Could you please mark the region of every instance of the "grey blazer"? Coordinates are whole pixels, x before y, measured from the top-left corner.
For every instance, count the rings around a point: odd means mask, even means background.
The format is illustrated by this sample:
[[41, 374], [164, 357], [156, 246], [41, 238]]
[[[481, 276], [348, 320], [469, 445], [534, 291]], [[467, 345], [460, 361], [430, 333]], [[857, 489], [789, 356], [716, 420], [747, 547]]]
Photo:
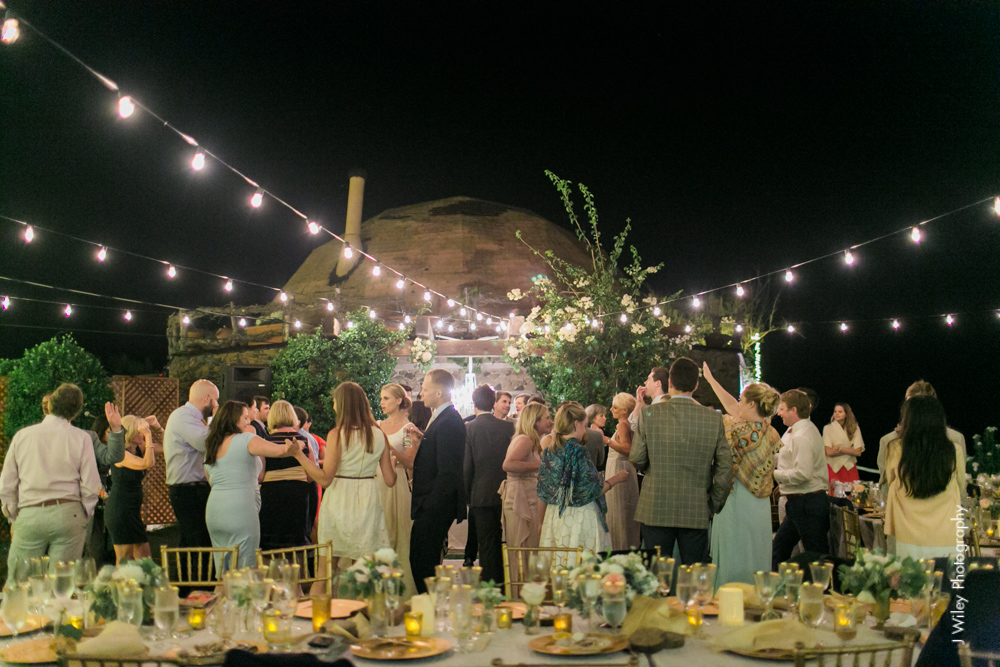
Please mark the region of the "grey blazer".
[[647, 525], [668, 527], [708, 529], [712, 515], [721, 510], [732, 488], [734, 473], [731, 451], [725, 433], [721, 414], [688, 398], [678, 397], [645, 407], [640, 412], [637, 431], [633, 440], [629, 459], [639, 471], [646, 471], [634, 520]]
[[514, 435], [514, 424], [497, 418], [489, 413], [478, 414], [471, 422], [466, 424], [466, 443], [463, 473], [466, 496], [471, 507], [482, 507], [501, 506], [502, 500], [498, 493], [500, 485], [507, 478], [502, 466], [508, 447]]

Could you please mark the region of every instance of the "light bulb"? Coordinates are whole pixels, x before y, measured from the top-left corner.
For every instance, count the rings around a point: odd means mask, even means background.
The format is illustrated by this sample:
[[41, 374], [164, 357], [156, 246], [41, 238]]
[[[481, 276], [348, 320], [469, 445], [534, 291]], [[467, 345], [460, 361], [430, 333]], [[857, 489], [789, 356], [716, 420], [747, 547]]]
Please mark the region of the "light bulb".
[[372, 275], [376, 277], [380, 276], [381, 272], [381, 270], [380, 265], [377, 264], [373, 266], [372, 271]]
[[287, 302], [288, 298], [286, 294], [282, 290], [279, 295], [279, 299], [283, 302]]
[[7, 44], [11, 44], [17, 40], [20, 34], [19, 21], [14, 18], [9, 18], [4, 21], [0, 35], [0, 40]]
[[620, 321], [623, 323], [626, 323], [627, 321], [627, 315], [624, 313], [622, 313], [620, 317]]
[[205, 154], [199, 150], [194, 156], [191, 164], [192, 168], [196, 171], [201, 171], [205, 166], [206, 159], [205, 158]]
[[320, 226], [317, 222], [313, 221], [309, 221], [307, 226], [309, 233], [314, 235], [318, 234], [320, 230]]
[[517, 316], [515, 312], [511, 312], [509, 315], [510, 319], [512, 319]]
[[550, 333], [551, 331], [551, 326], [547, 325], [544, 328], [545, 333]]
[[168, 266], [168, 270], [167, 272], [168, 278], [174, 278], [177, 274], [177, 272], [174, 266], [170, 265]]
[[453, 332], [454, 330], [454, 326], [449, 324], [448, 327], [448, 332]]
[[397, 280], [396, 284], [396, 288], [399, 289], [403, 289], [405, 283], [403, 278], [401, 278]]
[[847, 332], [848, 330], [848, 326], [846, 323], [842, 322], [841, 324], [840, 322], [840, 331], [843, 332]]
[[24, 233], [24, 237], [25, 241], [29, 243], [33, 241], [34, 235], [33, 227], [29, 225], [26, 229]]
[[757, 341], [760, 339], [760, 335], [758, 333], [754, 333], [751, 337], [751, 340], [756, 341]]
[[353, 321], [348, 321], [347, 324], [347, 328], [349, 329], [353, 329], [354, 327], [355, 326]]
[[737, 285], [736, 292], [737, 296], [740, 297], [744, 296], [745, 292], [745, 291], [742, 285]]
[[502, 329], [502, 328], [499, 324], [495, 329], [498, 334], [501, 333]]
[[258, 208], [262, 205], [263, 199], [263, 190], [259, 189], [251, 196], [250, 203], [253, 208]]
[[476, 317], [477, 321], [482, 321], [483, 317], [483, 315], [479, 312], [477, 310]]
[[246, 319], [245, 318], [241, 318], [239, 321], [239, 326], [242, 327], [246, 327], [247, 323]]
[[1000, 215], [1000, 197], [996, 197], [995, 199], [994, 206], [994, 212], [998, 215]]
[[695, 296], [692, 300], [692, 306], [696, 309], [700, 308], [701, 304], [700, 298]]
[[655, 306], [657, 307], [654, 307], [653, 312], [654, 316], [658, 317], [660, 316], [662, 311], [661, 310], [659, 306]]
[[741, 325], [736, 325], [735, 330], [737, 333], [741, 333], [743, 330], [743, 326]]
[[690, 325], [686, 325], [684, 329], [684, 330], [686, 333], [690, 333], [692, 329]]
[[596, 319], [592, 320], [591, 324], [593, 328], [597, 328], [599, 327], [599, 323], [598, 319], [594, 318]]
[[849, 250], [845, 251], [844, 260], [847, 265], [853, 265], [855, 260], [853, 253]]
[[344, 258], [349, 259], [353, 258], [353, 250], [349, 244], [345, 244], [343, 251]]
[[477, 327], [477, 326], [474, 321], [470, 325], [470, 329], [471, 331], [475, 331]]
[[107, 256], [107, 250], [103, 247], [101, 247], [98, 252], [97, 254], [97, 258], [99, 262], [104, 262]]
[[423, 297], [424, 301], [430, 302], [432, 297], [430, 291], [425, 291]]
[[442, 329], [444, 325], [444, 321], [439, 319], [436, 323], [436, 327], [439, 329]]
[[955, 320], [951, 314], [948, 314], [945, 319], [946, 322], [948, 326], [952, 326], [953, 325]]
[[914, 226], [911, 231], [911, 239], [916, 243], [920, 243], [921, 239], [921, 233], [918, 227]]
[[72, 313], [72, 309], [71, 305], [67, 304], [64, 310], [64, 313], [66, 317], [70, 317]]
[[790, 334], [795, 332], [795, 327], [792, 325], [788, 325], [787, 330]]
[[333, 312], [335, 307], [334, 308], [334, 304], [332, 301], [327, 303], [327, 309], [329, 312]]
[[189, 317], [185, 315], [182, 321], [185, 326], [190, 324], [190, 319]]
[[119, 98], [118, 110], [119, 116], [124, 119], [129, 117], [135, 112], [135, 106], [131, 98], [127, 95]]
[[127, 310], [124, 316], [125, 320], [127, 321], [131, 321], [132, 319], [132, 315], [130, 311], [131, 310]]
[[465, 317], [467, 314], [467, 309], [464, 307], [463, 306], [460, 310], [460, 316]]
[[398, 326], [399, 330], [404, 331], [406, 327], [405, 328], [405, 324], [401, 323]]
[[892, 327], [895, 331], [896, 330], [900, 327], [900, 323], [897, 318], [892, 321]]
[[300, 329], [301, 327], [301, 321], [297, 319], [294, 322], [294, 326], [296, 329]]
[[4, 296], [3, 300], [2, 301], [2, 306], [3, 310], [7, 310], [10, 306], [10, 300], [8, 296]]
[[370, 319], [376, 319], [377, 316], [376, 311], [372, 310], [370, 310], [368, 315]]
[[233, 288], [233, 282], [230, 278], [225, 284], [224, 288], [227, 292], [231, 292]]
[[449, 308], [453, 308], [455, 304], [455, 302], [454, 300], [449, 298], [447, 301], [447, 305]]
[[790, 283], [794, 281], [794, 276], [793, 272], [789, 269], [790, 270], [786, 270], [785, 277], [786, 282]]
[[404, 316], [404, 323], [406, 324], [410, 324], [411, 322], [412, 321], [410, 316], [409, 315], [405, 315], [407, 316]]
[[[501, 321], [500, 326], [501, 330], [505, 330], [507, 329], [507, 325], [506, 323]], [[998, 313], [998, 317], [1000, 317], [1000, 313]]]

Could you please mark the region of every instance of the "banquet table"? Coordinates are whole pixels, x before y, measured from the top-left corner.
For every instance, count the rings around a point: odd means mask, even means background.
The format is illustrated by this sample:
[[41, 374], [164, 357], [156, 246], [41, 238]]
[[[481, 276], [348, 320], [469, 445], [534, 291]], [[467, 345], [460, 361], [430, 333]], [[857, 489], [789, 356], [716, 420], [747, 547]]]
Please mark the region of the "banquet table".
[[[451, 643], [453, 648], [438, 656], [405, 661], [409, 667], [489, 667], [493, 660], [499, 658], [506, 666], [520, 663], [549, 665], [578, 665], [583, 664], [628, 665], [629, 654], [625, 652], [597, 656], [559, 657], [537, 653], [529, 648], [528, 642], [539, 635], [527, 635], [521, 623], [515, 622], [512, 628], [495, 632], [484, 650], [478, 652], [460, 653], [456, 650], [457, 642], [450, 633], [439, 635]], [[641, 667], [667, 667], [673, 665], [688, 667], [747, 667], [754, 665], [791, 663], [775, 663], [719, 651], [711, 644], [711, 639], [731, 630], [710, 617], [704, 623], [706, 639], [687, 638], [682, 648], [663, 650], [652, 655], [652, 666], [640, 655]], [[217, 639], [210, 628], [195, 632], [188, 632], [182, 639], [147, 641], [151, 656], [162, 655], [168, 648], [208, 643]], [[335, 651], [316, 651], [321, 659], [329, 660], [342, 656], [363, 667], [386, 667], [386, 661], [363, 659], [352, 656], [345, 642]], [[862, 627], [851, 644], [860, 645], [883, 643], [888, 641], [882, 634], [868, 627]], [[300, 637], [313, 632], [310, 620], [295, 618], [292, 623], [294, 636]], [[841, 642], [833, 634], [831, 613], [828, 609], [820, 629], [829, 632], [830, 646], [840, 646]], [[5, 638], [0, 641], [0, 649], [16, 642], [52, 634], [40, 632], [18, 638]], [[403, 628], [402, 623], [390, 629], [390, 636], [403, 635]], [[234, 639], [250, 639], [261, 641], [260, 636], [237, 634]], [[579, 617], [575, 617], [574, 624], [578, 629], [586, 625]], [[552, 627], [541, 627], [541, 634], [553, 633]], [[143, 634], [147, 634], [152, 628], [143, 628]]]

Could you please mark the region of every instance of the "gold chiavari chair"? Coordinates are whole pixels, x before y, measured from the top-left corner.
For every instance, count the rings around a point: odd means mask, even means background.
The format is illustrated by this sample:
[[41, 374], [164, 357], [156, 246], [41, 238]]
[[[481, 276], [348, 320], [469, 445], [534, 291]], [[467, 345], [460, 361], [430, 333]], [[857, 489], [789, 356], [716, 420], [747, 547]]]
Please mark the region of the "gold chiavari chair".
[[556, 562], [568, 569], [575, 567], [582, 557], [583, 547], [571, 548], [545, 547], [510, 547], [503, 545], [502, 550], [505, 596], [510, 600], [516, 599], [519, 595], [521, 586], [529, 581], [528, 564], [531, 554], [548, 554], [551, 563]]
[[1000, 653], [973, 650], [966, 642], [958, 646], [958, 653], [961, 667], [972, 667], [976, 666], [985, 667], [996, 667], [1000, 666]]
[[[859, 646], [806, 648], [803, 643], [797, 643], [794, 653], [794, 667], [804, 667], [815, 664], [819, 667], [860, 667], [864, 665], [879, 665], [885, 667], [912, 667], [914, 638], [908, 637], [903, 641], [899, 642]], [[892, 658], [898, 655], [898, 659], [893, 665]]]
[[[176, 548], [161, 547], [161, 564], [172, 584], [181, 587], [213, 587], [221, 583], [223, 573], [238, 564], [239, 548], [238, 545], [229, 548], [194, 547]], [[220, 556], [221, 567], [217, 567], [215, 556]]]
[[291, 564], [298, 564], [300, 568], [299, 582], [303, 591], [308, 592], [311, 585], [315, 583], [324, 583], [325, 591], [333, 594], [333, 570], [332, 541], [320, 544], [263, 551], [257, 548], [256, 554], [257, 566], [262, 567], [266, 566], [273, 558], [283, 558]]
[[853, 508], [841, 506], [839, 509], [843, 521], [844, 531], [844, 545], [849, 558], [853, 558], [859, 548], [864, 546], [862, 537], [859, 517], [857, 513]]

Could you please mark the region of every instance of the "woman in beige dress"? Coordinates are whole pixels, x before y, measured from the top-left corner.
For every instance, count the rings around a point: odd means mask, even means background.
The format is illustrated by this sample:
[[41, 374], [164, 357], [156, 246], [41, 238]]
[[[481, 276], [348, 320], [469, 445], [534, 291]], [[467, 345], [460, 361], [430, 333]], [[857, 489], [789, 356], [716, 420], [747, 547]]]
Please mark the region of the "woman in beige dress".
[[407, 480], [406, 469], [412, 469], [417, 447], [404, 447], [405, 430], [410, 425], [407, 416], [411, 403], [402, 387], [397, 384], [387, 384], [382, 387], [380, 395], [380, 406], [386, 418], [378, 424], [386, 436], [398, 482], [391, 487], [385, 484], [380, 470], [375, 473], [379, 480], [386, 526], [389, 535], [391, 547], [396, 551], [403, 570], [406, 589], [403, 599], [407, 600], [417, 591], [410, 566], [409, 549], [412, 524], [411, 513], [411, 490]]
[[[541, 461], [541, 438], [550, 432], [553, 422], [547, 406], [536, 403], [529, 403], [519, 413], [515, 427], [515, 434], [509, 446], [502, 467], [508, 476], [501, 485], [499, 491], [503, 501], [502, 521], [506, 543], [508, 547], [538, 547], [540, 535], [537, 489], [538, 472]], [[515, 563], [511, 562], [512, 579], [518, 579], [514, 574]]]
[[611, 538], [611, 547], [615, 552], [640, 547], [640, 525], [634, 520], [639, 496], [637, 472], [628, 459], [631, 450], [632, 434], [628, 419], [635, 407], [636, 401], [635, 396], [623, 392], [616, 395], [613, 400], [611, 410], [612, 417], [618, 421], [615, 434], [608, 442], [609, 450], [606, 467], [606, 476], [610, 478], [623, 470], [629, 475], [626, 481], [613, 487], [606, 495], [607, 507], [607, 523]]

